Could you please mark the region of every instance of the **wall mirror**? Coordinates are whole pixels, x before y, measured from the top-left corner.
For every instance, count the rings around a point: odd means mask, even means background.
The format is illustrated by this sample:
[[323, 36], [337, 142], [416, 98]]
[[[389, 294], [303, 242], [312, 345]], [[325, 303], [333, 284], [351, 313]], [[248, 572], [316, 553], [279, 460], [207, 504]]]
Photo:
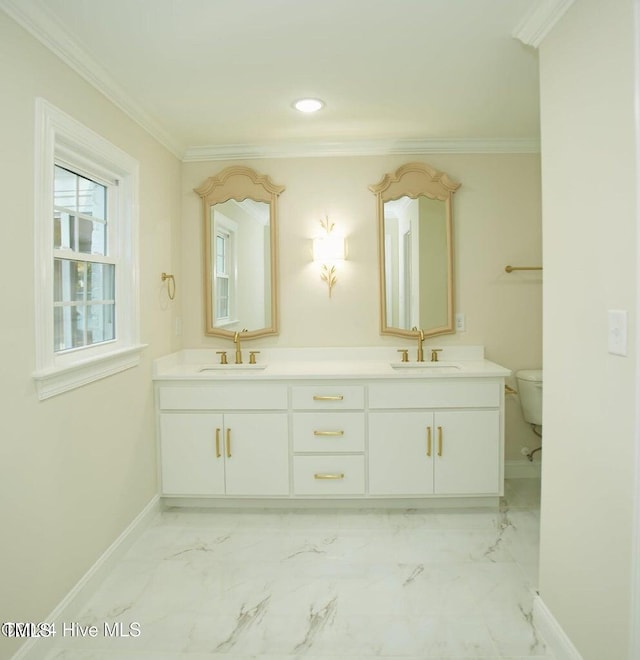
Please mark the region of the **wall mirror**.
[[427, 337], [454, 332], [453, 283], [452, 196], [461, 184], [452, 181], [446, 174], [421, 163], [409, 163], [388, 174], [377, 184], [370, 186], [377, 199], [380, 289], [381, 333], [398, 336], [415, 336], [414, 328], [422, 329]]
[[232, 338], [237, 331], [247, 330], [243, 338], [252, 338], [278, 333], [277, 266], [277, 201], [284, 188], [273, 183], [268, 176], [259, 174], [249, 167], [231, 166], [205, 181], [195, 192], [201, 196], [203, 205], [204, 239], [205, 335]]

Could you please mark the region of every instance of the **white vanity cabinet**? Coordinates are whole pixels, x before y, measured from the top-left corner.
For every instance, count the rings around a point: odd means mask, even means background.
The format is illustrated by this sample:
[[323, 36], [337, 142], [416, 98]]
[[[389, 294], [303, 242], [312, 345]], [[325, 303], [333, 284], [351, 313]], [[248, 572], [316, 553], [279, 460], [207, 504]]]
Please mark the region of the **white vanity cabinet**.
[[292, 386], [293, 494], [297, 496], [315, 496], [326, 497], [363, 496], [365, 492], [365, 385], [350, 385], [338, 382], [334, 384], [323, 384]]
[[457, 387], [452, 388], [445, 382], [407, 384], [402, 383], [371, 385], [370, 393], [368, 465], [369, 469], [369, 494], [379, 496], [466, 495], [470, 496], [497, 495], [502, 492], [502, 472], [501, 385], [497, 382], [457, 382]]
[[503, 492], [504, 470], [504, 377], [511, 372], [478, 356], [440, 366], [420, 365], [406, 371], [393, 369], [390, 362], [356, 363], [316, 361], [268, 365], [263, 371], [229, 367], [218, 371], [195, 353], [193, 362], [182, 362], [175, 357], [165, 360], [166, 367], [155, 370], [161, 493], [167, 500], [205, 499], [211, 501], [268, 500], [344, 500], [388, 503], [455, 498], [466, 506], [473, 502], [494, 506]]
[[499, 473], [500, 457], [500, 422], [498, 410], [426, 413], [420, 412], [371, 412], [369, 446], [369, 490], [372, 495], [474, 495], [497, 494], [500, 489]]
[[[287, 496], [289, 492], [289, 450], [286, 388], [205, 387], [161, 387], [159, 391], [160, 462], [162, 493], [166, 496]], [[271, 412], [273, 406], [283, 412]], [[237, 410], [229, 413], [229, 408]]]

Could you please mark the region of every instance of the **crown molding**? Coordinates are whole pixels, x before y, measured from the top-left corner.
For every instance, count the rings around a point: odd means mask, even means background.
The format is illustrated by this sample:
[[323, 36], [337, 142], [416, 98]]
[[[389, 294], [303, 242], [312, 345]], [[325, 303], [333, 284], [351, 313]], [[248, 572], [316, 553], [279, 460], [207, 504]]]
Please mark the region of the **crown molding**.
[[75, 43], [68, 34], [49, 12], [44, 2], [33, 3], [22, 3], [18, 0], [0, 0], [0, 8], [34, 37], [100, 92], [178, 158], [183, 158], [184, 146], [177, 143], [162, 126], [140, 107], [93, 58]]
[[546, 36], [576, 0], [540, 0], [513, 31], [512, 36], [520, 40], [526, 45], [532, 46], [537, 49]]
[[[445, 153], [474, 154], [489, 153], [540, 153], [540, 140], [534, 138], [498, 139], [471, 138], [399, 140], [341, 141], [320, 141], [192, 146], [187, 148], [179, 143], [116, 82], [99, 63], [78, 46], [47, 8], [43, 0], [25, 4], [17, 0], [0, 0], [1, 9], [145, 130], [149, 134], [178, 158], [186, 162], [276, 158], [388, 155], [415, 155]], [[529, 21], [539, 23], [538, 14], [553, 15], [553, 20], [539, 40], [575, 0], [542, 0], [542, 4], [522, 22], [514, 36], [522, 40], [525, 28], [533, 33], [533, 29], [528, 27]], [[545, 12], [540, 11], [543, 6], [547, 8]]]
[[526, 139], [445, 139], [399, 140], [293, 142], [199, 146], [188, 147], [183, 157], [183, 162], [214, 161], [249, 159], [320, 157], [387, 155], [414, 155], [443, 153], [476, 154], [540, 153], [540, 142], [537, 138]]

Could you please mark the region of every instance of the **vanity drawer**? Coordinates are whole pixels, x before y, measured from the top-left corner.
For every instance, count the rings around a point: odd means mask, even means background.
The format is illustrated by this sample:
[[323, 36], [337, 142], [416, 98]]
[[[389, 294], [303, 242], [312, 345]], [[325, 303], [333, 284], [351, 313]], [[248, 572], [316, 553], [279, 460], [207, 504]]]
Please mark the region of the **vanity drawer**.
[[452, 379], [446, 382], [372, 383], [369, 387], [369, 409], [400, 409], [415, 408], [492, 407], [496, 408], [500, 406], [502, 395], [502, 386], [500, 382], [492, 381], [468, 381], [461, 379]]
[[334, 385], [308, 386], [292, 386], [292, 405], [294, 409], [303, 410], [326, 409], [330, 410], [343, 409], [364, 409], [364, 386], [347, 386], [340, 384]]
[[209, 387], [159, 387], [159, 405], [161, 410], [287, 410], [287, 385], [253, 385], [230, 383], [223, 386]]
[[364, 456], [326, 455], [328, 456], [294, 456], [293, 463], [294, 495], [363, 495], [365, 490], [365, 469]]
[[365, 447], [365, 430], [364, 413], [354, 412], [312, 412], [308, 413], [294, 413], [293, 418], [293, 444], [294, 452], [322, 452], [326, 453], [363, 452]]

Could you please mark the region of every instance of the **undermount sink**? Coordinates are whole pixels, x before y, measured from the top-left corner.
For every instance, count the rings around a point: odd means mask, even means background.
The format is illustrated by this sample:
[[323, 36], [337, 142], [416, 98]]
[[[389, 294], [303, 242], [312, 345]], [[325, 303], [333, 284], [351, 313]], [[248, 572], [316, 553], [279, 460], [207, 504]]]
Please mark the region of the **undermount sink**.
[[405, 370], [415, 372], [442, 371], [455, 371], [460, 369], [460, 366], [454, 363], [448, 362], [392, 362], [391, 367], [395, 370]]
[[256, 370], [257, 371], [266, 369], [267, 364], [216, 364], [199, 368], [199, 372], [214, 371], [218, 372], [221, 371], [225, 372], [246, 371]]

